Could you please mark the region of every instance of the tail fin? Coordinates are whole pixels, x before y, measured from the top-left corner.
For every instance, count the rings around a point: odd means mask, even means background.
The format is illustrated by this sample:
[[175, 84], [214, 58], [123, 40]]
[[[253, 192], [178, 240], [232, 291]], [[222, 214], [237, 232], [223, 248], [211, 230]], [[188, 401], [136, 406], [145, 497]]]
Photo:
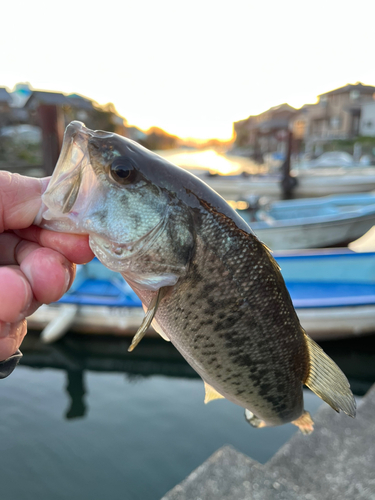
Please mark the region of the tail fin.
[[310, 358], [310, 372], [304, 384], [308, 387], [317, 395], [334, 409], [338, 412], [343, 411], [348, 415], [354, 418], [356, 413], [356, 402], [350, 388], [349, 382], [341, 370], [309, 336], [305, 334], [308, 349]]

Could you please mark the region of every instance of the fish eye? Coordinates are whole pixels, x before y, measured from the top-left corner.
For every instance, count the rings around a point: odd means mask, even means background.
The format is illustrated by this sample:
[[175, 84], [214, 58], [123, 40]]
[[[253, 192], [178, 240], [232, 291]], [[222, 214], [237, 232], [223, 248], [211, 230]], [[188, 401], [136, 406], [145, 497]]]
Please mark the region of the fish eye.
[[128, 158], [120, 157], [115, 159], [112, 163], [110, 167], [110, 175], [113, 180], [118, 184], [125, 185], [133, 183], [136, 179], [137, 175], [137, 171], [132, 162]]

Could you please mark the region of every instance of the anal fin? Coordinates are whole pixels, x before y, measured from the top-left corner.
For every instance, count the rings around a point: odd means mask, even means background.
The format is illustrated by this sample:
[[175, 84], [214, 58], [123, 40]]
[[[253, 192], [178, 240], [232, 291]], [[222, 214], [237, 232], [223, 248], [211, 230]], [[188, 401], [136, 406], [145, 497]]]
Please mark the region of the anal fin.
[[205, 392], [205, 396], [204, 403], [206, 404], [211, 401], [217, 399], [225, 399], [224, 396], [223, 396], [219, 393], [211, 386], [205, 381], [204, 382]]
[[345, 375], [329, 356], [304, 332], [309, 353], [310, 361], [310, 370], [307, 379], [302, 382], [337, 412], [341, 410], [351, 417], [355, 417], [356, 411], [356, 403], [348, 381]]
[[309, 412], [305, 411], [304, 411], [301, 416], [297, 419], [291, 422], [293, 424], [297, 426], [302, 433], [302, 434], [307, 435], [312, 433], [314, 429], [314, 423]]

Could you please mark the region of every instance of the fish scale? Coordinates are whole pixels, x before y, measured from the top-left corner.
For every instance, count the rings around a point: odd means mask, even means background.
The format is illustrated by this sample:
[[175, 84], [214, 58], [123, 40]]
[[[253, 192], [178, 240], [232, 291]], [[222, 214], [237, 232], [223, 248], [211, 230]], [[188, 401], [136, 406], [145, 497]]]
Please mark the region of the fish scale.
[[[273, 264], [269, 265], [269, 256], [263, 245], [252, 235], [234, 231], [230, 221], [226, 221], [224, 216], [210, 212], [196, 217], [200, 224], [197, 234], [196, 251], [187, 275], [168, 297], [163, 300], [156, 315], [157, 320], [172, 342], [189, 361], [202, 378], [228, 399], [275, 424], [298, 417], [302, 410], [302, 382], [306, 377], [307, 346], [297, 331], [295, 335], [285, 335], [283, 330], [295, 321], [295, 313], [290, 301], [286, 301], [277, 287], [278, 272]], [[274, 273], [266, 276], [269, 290], [264, 289], [263, 282], [266, 270]], [[269, 308], [268, 320], [263, 319]], [[275, 330], [278, 336], [275, 343]], [[222, 230], [225, 223], [227, 231]], [[294, 384], [295, 390], [289, 391]], [[254, 258], [258, 264], [254, 266]]]

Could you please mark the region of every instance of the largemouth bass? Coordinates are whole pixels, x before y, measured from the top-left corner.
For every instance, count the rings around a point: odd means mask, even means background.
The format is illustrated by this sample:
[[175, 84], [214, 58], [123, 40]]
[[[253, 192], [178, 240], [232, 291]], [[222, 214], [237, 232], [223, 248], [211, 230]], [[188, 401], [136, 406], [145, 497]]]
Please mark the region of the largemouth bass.
[[278, 266], [267, 247], [259, 241], [247, 224], [220, 196], [194, 175], [174, 165], [130, 140], [112, 133], [89, 130], [81, 122], [72, 122], [67, 128], [61, 155], [43, 200], [43, 205], [38, 222], [49, 229], [88, 234], [91, 248], [102, 263], [111, 269], [121, 273], [140, 298], [146, 311], [145, 318], [133, 341], [131, 349], [138, 343], [151, 323], [164, 339], [170, 340], [202, 378], [206, 388], [206, 401], [223, 397], [246, 409], [246, 418], [254, 427], [272, 426], [293, 422], [305, 433], [311, 432], [313, 422], [303, 406], [303, 384], [307, 386], [334, 409], [355, 417], [355, 401], [346, 378], [339, 368], [304, 331], [300, 324]]

